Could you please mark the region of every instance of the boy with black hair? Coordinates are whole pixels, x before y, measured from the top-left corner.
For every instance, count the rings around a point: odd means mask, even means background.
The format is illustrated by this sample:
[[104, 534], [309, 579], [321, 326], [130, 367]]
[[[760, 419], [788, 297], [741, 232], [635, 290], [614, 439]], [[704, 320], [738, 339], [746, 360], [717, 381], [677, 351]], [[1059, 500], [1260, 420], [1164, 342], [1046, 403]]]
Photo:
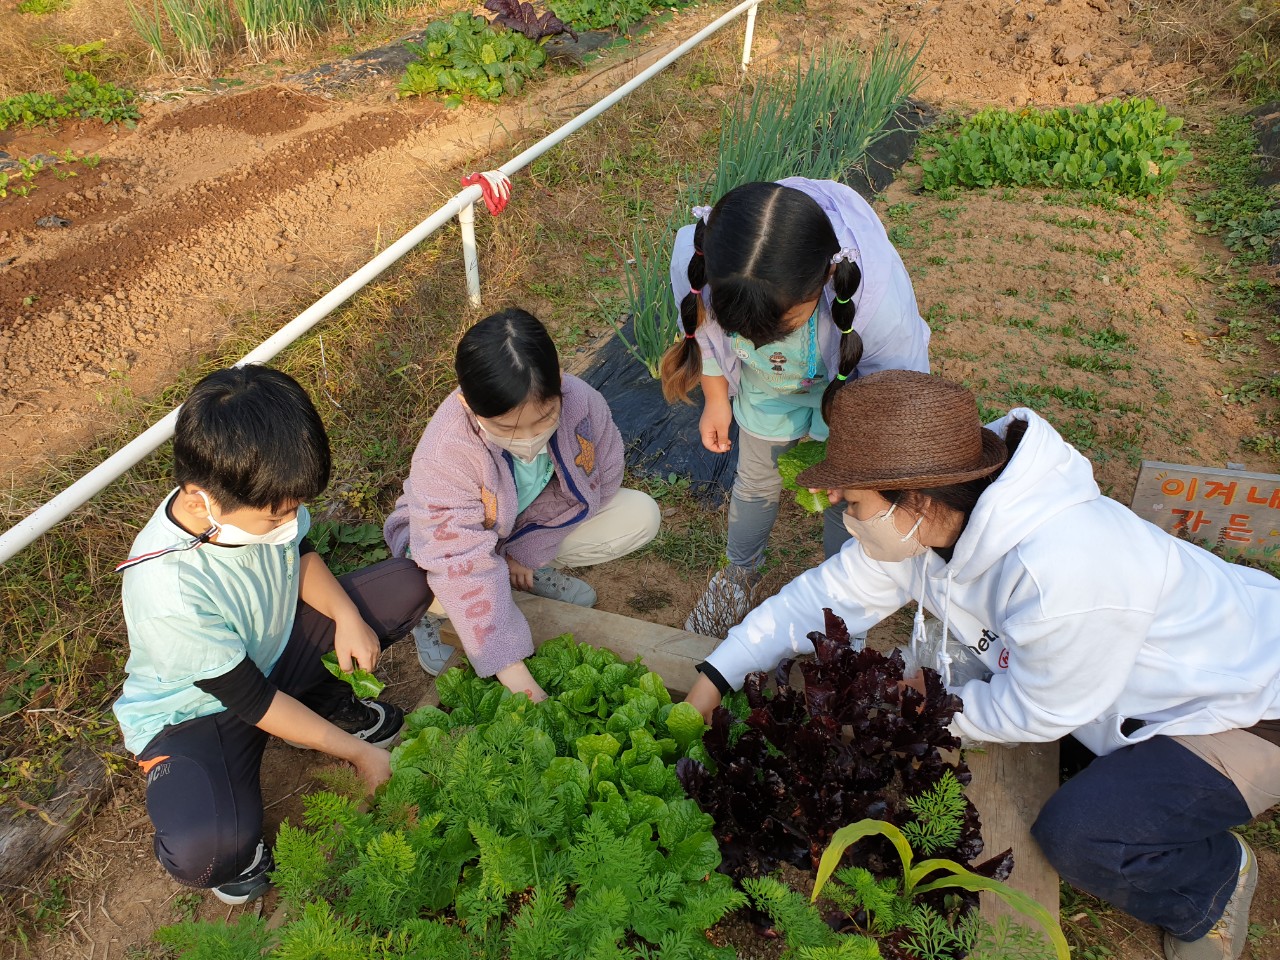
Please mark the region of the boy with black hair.
[[336, 579], [305, 538], [311, 519], [303, 502], [320, 494], [330, 479], [330, 452], [323, 423], [303, 389], [287, 375], [266, 367], [248, 366], [217, 371], [198, 382], [179, 413], [174, 443], [174, 472], [177, 485], [140, 532], [124, 564], [123, 607], [131, 645], [122, 695], [113, 707], [127, 742], [147, 776], [147, 809], [156, 831], [155, 855], [176, 881], [210, 889], [227, 904], [245, 903], [265, 893], [274, 864], [263, 834], [260, 764], [269, 734], [350, 762], [371, 791], [391, 775], [386, 748], [401, 729], [403, 711], [387, 702], [355, 699], [349, 686], [327, 672], [320, 658], [332, 649], [344, 671], [357, 665], [372, 671], [386, 645], [406, 635], [423, 616], [432, 596], [412, 560], [389, 560]]

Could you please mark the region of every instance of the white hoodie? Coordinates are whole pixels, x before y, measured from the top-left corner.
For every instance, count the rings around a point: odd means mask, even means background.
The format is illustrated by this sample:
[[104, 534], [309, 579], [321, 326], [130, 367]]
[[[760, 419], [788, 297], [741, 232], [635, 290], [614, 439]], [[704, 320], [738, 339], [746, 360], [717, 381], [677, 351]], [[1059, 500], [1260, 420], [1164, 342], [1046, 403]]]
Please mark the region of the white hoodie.
[[[1100, 755], [1153, 736], [1214, 733], [1280, 717], [1280, 581], [1260, 571], [1224, 562], [1205, 550], [1172, 537], [1099, 492], [1089, 462], [1033, 411], [1018, 408], [991, 427], [1003, 436], [1012, 417], [1030, 421], [1024, 437], [1003, 473], [981, 496], [947, 563], [934, 553], [898, 563], [869, 560], [856, 540], [850, 540], [840, 553], [791, 582], [734, 628], [707, 661], [736, 689], [749, 672], [772, 669], [784, 656], [813, 652], [806, 634], [823, 628], [823, 607], [831, 607], [857, 634], [920, 595], [922, 574], [924, 609], [948, 621], [951, 636], [969, 646], [994, 673], [990, 681], [970, 681], [957, 691], [964, 702], [953, 728], [971, 740], [1011, 743], [1054, 740], [1071, 733]], [[1127, 736], [1119, 728], [1129, 717], [1146, 723]]]

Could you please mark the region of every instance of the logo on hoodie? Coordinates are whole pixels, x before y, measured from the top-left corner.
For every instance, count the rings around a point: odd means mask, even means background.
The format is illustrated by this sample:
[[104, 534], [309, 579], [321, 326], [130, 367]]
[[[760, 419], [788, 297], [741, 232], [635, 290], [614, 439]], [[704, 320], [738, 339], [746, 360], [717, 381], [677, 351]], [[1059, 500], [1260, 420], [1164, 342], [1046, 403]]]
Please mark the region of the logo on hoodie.
[[484, 518], [483, 525], [486, 530], [493, 529], [496, 525], [498, 509], [496, 494], [482, 485], [480, 491], [480, 497], [484, 512]]
[[595, 444], [578, 433], [575, 435], [580, 447], [580, 452], [573, 462], [582, 469], [588, 477], [593, 473], [595, 466]]

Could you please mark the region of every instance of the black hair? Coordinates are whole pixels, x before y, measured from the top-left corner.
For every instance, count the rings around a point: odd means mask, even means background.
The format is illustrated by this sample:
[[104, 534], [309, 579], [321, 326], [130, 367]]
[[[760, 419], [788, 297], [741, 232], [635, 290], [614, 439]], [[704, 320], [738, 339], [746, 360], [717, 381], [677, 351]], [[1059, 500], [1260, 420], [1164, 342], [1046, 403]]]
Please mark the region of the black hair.
[[561, 396], [561, 373], [555, 344], [543, 324], [525, 310], [509, 308], [488, 316], [471, 327], [461, 338], [455, 356], [455, 370], [462, 395], [467, 405], [476, 416], [486, 418], [502, 416], [529, 400], [541, 403]]
[[958, 512], [963, 516], [962, 532], [983, 492], [998, 479], [1008, 465], [1023, 438], [1028, 427], [1028, 420], [1013, 418], [1008, 425], [1004, 441], [1007, 451], [1005, 462], [991, 474], [970, 480], [938, 487], [905, 490], [879, 491], [879, 495], [891, 503], [913, 508], [923, 502], [925, 498]]
[[[732, 189], [717, 202], [705, 224], [700, 219], [694, 230], [694, 254], [687, 269], [691, 291], [680, 303], [682, 338], [663, 355], [661, 370], [664, 392], [668, 400], [685, 399], [701, 376], [701, 352], [693, 336], [703, 315], [702, 288], [709, 283], [711, 304], [721, 329], [747, 338], [758, 348], [786, 336], [781, 317], [797, 305], [820, 297], [840, 245], [832, 224], [818, 203], [802, 191], [770, 182], [751, 182]], [[857, 263], [841, 259], [832, 278], [834, 296], [830, 315], [841, 333], [839, 368], [827, 391], [852, 376], [864, 350], [861, 339], [853, 329], [855, 310], [853, 300], [862, 278]]]
[[323, 422], [306, 392], [294, 379], [277, 370], [258, 364], [215, 371], [202, 379], [190, 392], [178, 415], [173, 446], [175, 479], [180, 486], [193, 485], [203, 490], [225, 511], [245, 508], [276, 510], [317, 497], [328, 484], [331, 468], [330, 448]]

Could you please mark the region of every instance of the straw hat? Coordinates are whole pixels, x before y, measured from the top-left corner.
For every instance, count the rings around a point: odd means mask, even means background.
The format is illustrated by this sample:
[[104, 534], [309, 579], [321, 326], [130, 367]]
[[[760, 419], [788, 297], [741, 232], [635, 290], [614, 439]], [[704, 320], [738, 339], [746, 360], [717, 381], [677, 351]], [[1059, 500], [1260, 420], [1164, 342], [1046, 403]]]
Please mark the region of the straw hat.
[[966, 388], [936, 376], [912, 371], [886, 370], [847, 383], [836, 391], [829, 408], [830, 435], [825, 460], [801, 472], [795, 480], [800, 487], [886, 490], [937, 487], [978, 478], [996, 472], [1008, 459], [1004, 441], [982, 426], [974, 397]]

